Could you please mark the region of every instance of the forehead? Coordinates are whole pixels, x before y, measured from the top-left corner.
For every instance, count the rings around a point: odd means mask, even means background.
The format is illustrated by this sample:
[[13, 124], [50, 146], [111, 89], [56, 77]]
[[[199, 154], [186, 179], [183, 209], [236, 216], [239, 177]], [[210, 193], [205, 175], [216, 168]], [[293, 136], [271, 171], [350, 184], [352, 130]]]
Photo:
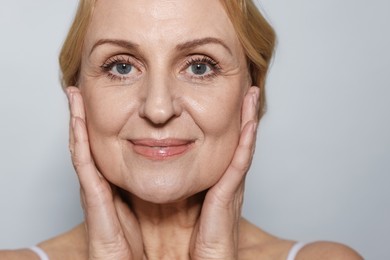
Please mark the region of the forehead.
[[91, 22], [86, 37], [86, 46], [91, 45], [98, 40], [104, 38], [127, 39], [143, 44], [155, 42], [162, 46], [166, 44], [175, 44], [189, 39], [209, 37], [216, 37], [222, 39], [226, 44], [234, 46], [238, 44], [238, 40], [232, 24], [219, 0], [109, 0], [97, 0]]

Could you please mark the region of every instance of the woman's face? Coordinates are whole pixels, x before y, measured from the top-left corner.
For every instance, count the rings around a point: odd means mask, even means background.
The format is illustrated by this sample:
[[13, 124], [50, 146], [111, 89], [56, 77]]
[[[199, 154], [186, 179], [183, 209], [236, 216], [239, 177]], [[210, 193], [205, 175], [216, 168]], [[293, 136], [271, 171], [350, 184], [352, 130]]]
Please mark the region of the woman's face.
[[113, 1], [97, 1], [92, 20], [85, 39], [79, 88], [84, 99], [91, 149], [98, 168], [109, 181], [145, 200], [157, 203], [173, 202], [186, 198], [210, 187], [216, 183], [229, 165], [238, 142], [241, 128], [241, 108], [244, 97], [250, 85], [244, 53], [230, 21], [219, 0], [117, 0]]

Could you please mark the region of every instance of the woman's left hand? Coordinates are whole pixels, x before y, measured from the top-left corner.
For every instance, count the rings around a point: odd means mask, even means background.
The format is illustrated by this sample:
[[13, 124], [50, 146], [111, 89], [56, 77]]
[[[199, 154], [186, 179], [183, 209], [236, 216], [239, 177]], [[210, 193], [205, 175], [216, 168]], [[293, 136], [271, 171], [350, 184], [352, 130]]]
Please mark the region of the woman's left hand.
[[251, 164], [252, 158], [254, 153], [256, 137], [259, 91], [258, 87], [251, 87], [244, 100], [242, 111], [242, 126], [240, 139], [232, 160], [229, 166], [219, 181], [207, 192], [199, 219], [195, 230], [192, 237], [190, 254], [192, 259], [200, 260], [201, 259], [238, 259], [239, 224], [241, 217], [241, 211], [243, 200], [245, 176]]

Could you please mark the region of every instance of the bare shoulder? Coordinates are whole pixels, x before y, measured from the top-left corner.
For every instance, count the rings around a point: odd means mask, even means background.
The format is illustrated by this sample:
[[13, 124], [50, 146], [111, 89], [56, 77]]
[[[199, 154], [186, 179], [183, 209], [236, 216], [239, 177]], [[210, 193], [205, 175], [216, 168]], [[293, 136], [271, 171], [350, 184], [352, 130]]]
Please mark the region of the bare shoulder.
[[67, 232], [56, 237], [50, 239], [39, 244], [38, 246], [45, 251], [48, 255], [50, 259], [66, 260], [70, 260], [87, 259], [87, 243], [84, 225], [80, 224], [71, 230]]
[[285, 260], [291, 247], [293, 246], [295, 242], [290, 240], [281, 239], [268, 233], [254, 225], [248, 221], [244, 219], [241, 220], [240, 226], [239, 259], [242, 260], [266, 259], [279, 260]]
[[[287, 259], [290, 251], [296, 242], [291, 240], [280, 239], [260, 229], [244, 219], [242, 219], [240, 226], [239, 260], [243, 260], [262, 259], [283, 260]], [[349, 247], [339, 243], [319, 241], [307, 244], [302, 248], [299, 251], [294, 260], [306, 260], [311, 259], [326, 260], [330, 259], [335, 260], [362, 260], [363, 258], [355, 251]]]
[[[64, 260], [70, 260], [87, 259], [87, 248], [85, 232], [83, 224], [80, 225], [65, 233], [53, 238], [43, 242], [38, 245], [49, 257], [49, 259]], [[32, 251], [26, 248], [25, 249], [11, 250], [0, 250], [0, 259], [15, 260], [39, 260], [39, 257]]]
[[17, 250], [0, 250], [0, 259], [15, 260], [38, 260], [37, 256], [34, 253], [27, 249], [21, 249]]
[[338, 243], [332, 242], [318, 241], [320, 242], [315, 242], [308, 244], [300, 250], [296, 258], [297, 260], [312, 259], [321, 259], [325, 260], [330, 259], [338, 260], [336, 259], [344, 260], [360, 260], [364, 259], [356, 251], [349, 247], [345, 245]]

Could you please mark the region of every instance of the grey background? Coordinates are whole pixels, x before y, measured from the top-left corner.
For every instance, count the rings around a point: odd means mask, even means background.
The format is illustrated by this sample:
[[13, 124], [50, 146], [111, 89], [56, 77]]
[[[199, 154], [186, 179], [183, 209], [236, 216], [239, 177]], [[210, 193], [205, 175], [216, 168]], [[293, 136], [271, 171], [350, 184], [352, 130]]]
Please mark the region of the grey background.
[[[302, 241], [335, 240], [352, 246], [368, 259], [390, 259], [390, 189], [390, 81], [389, 77], [390, 63], [390, 1], [380, 0], [295, 0], [264, 0], [259, 3], [278, 33], [279, 43], [268, 81], [268, 112], [261, 122], [255, 158], [248, 177], [244, 215], [264, 229], [278, 236]], [[78, 184], [72, 168], [67, 147], [68, 112], [66, 99], [59, 86], [57, 56], [78, 1], [23, 0], [9, 1], [0, 0], [0, 121], [0, 248], [13, 248], [29, 246], [71, 228], [83, 219], [79, 204]]]

